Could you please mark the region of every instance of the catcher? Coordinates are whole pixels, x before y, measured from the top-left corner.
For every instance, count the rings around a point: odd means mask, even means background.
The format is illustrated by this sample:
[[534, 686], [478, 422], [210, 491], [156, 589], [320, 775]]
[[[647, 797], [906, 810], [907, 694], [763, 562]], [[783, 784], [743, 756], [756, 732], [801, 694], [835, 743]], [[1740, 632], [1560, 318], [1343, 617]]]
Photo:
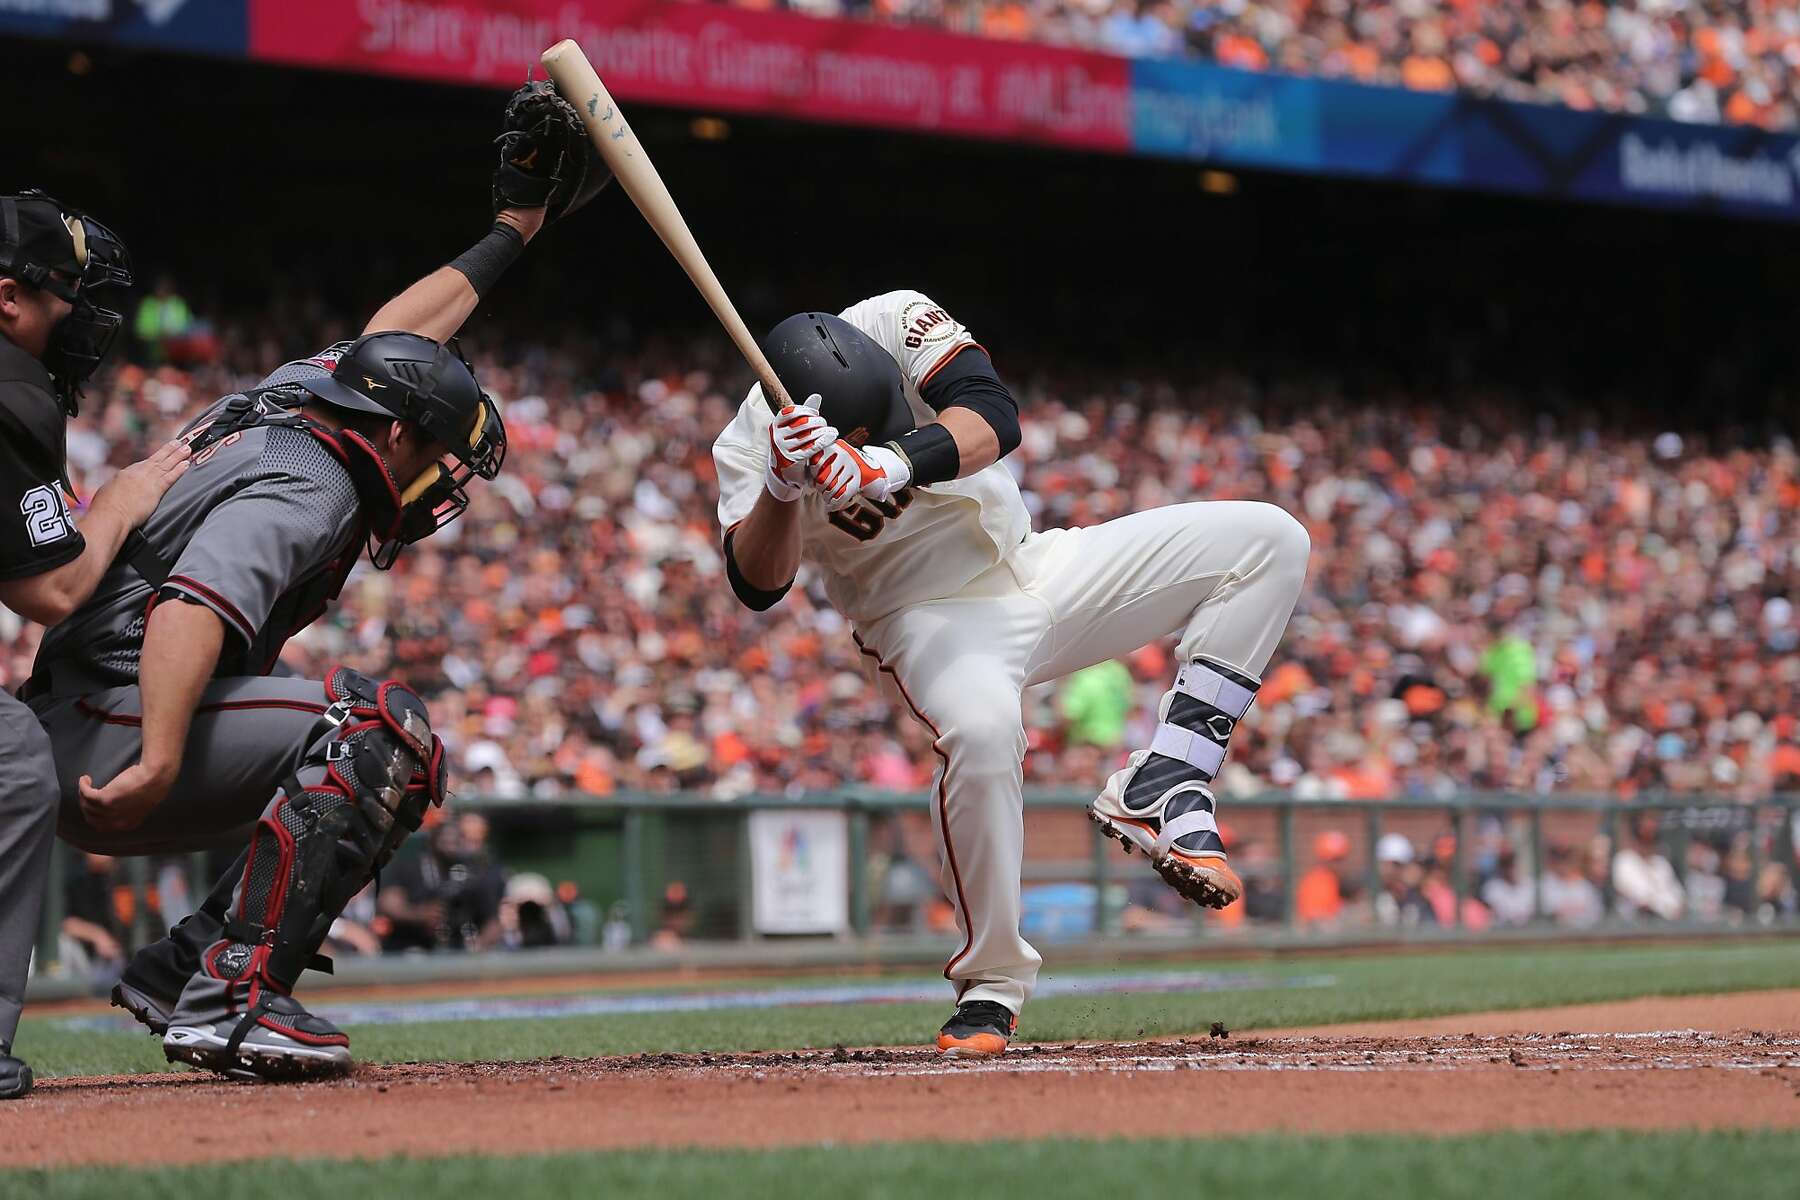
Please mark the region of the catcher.
[[166, 1056], [234, 1076], [285, 1079], [339, 1072], [350, 1064], [347, 1035], [308, 1012], [290, 993], [342, 909], [447, 792], [443, 750], [421, 698], [403, 684], [336, 667], [322, 681], [269, 676], [285, 641], [327, 610], [366, 543], [377, 570], [463, 513], [470, 480], [496, 478], [507, 448], [501, 416], [449, 339], [542, 226], [590, 198], [607, 180], [573, 110], [545, 84], [530, 84], [510, 100], [493, 187], [495, 222], [482, 241], [382, 306], [358, 339], [280, 368], [252, 390], [222, 399], [187, 428], [193, 462], [86, 604], [44, 639], [25, 696], [49, 734], [62, 787], [59, 833], [83, 849], [117, 855], [178, 852], [233, 842], [247, 847], [198, 911], [131, 960], [112, 998], [163, 1037]]

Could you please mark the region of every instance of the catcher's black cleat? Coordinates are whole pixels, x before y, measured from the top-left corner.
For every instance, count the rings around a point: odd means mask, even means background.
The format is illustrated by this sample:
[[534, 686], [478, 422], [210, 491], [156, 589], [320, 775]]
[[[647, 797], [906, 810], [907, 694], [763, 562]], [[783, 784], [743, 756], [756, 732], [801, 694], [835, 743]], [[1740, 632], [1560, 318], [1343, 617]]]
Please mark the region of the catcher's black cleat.
[[9, 1047], [0, 1043], [0, 1100], [16, 1099], [25, 1095], [32, 1089], [34, 1082], [33, 1072], [25, 1062], [9, 1053]]

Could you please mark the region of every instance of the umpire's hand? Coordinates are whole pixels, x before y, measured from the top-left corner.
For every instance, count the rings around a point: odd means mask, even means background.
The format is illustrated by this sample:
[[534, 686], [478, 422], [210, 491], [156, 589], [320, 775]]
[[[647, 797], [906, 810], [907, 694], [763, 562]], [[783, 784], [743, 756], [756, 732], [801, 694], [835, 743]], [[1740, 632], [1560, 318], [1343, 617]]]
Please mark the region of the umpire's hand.
[[172, 786], [176, 772], [151, 768], [140, 762], [122, 772], [103, 788], [95, 788], [91, 776], [83, 775], [79, 781], [80, 805], [85, 822], [93, 831], [105, 833], [122, 833], [138, 828], [160, 804]]

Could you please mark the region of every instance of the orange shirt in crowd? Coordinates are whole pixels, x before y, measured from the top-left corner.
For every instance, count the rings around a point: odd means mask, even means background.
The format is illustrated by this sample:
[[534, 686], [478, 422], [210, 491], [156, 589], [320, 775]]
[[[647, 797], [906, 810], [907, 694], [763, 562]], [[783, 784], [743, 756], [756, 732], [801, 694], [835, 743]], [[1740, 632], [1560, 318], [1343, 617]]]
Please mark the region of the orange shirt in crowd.
[[1297, 919], [1302, 923], [1316, 923], [1335, 919], [1341, 914], [1343, 906], [1340, 882], [1335, 872], [1323, 864], [1315, 866], [1303, 874], [1297, 883], [1295, 902]]

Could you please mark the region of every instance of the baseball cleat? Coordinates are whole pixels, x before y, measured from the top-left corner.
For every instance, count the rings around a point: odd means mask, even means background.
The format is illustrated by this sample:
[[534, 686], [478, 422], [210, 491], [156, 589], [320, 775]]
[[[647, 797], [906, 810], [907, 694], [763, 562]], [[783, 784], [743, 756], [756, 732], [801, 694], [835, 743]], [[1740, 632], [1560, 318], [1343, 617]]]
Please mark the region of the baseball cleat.
[[959, 1004], [955, 1013], [939, 1032], [936, 1046], [948, 1058], [990, 1058], [1000, 1056], [1006, 1049], [1017, 1024], [1017, 1016], [999, 1002], [977, 1000]]
[[155, 995], [122, 977], [112, 990], [110, 1000], [113, 1006], [122, 1008], [157, 1036], [162, 1036], [167, 1033], [174, 1002]]
[[298, 1081], [347, 1074], [352, 1064], [347, 1035], [328, 1022], [309, 1013], [293, 998], [267, 993], [251, 1013], [223, 1015], [214, 1020], [185, 1021], [168, 1026], [163, 1043], [167, 1061], [186, 1063], [241, 1080]]
[[[1088, 815], [1108, 836], [1119, 840], [1128, 854], [1134, 848], [1145, 854], [1163, 880], [1181, 896], [1203, 907], [1221, 909], [1238, 900], [1244, 891], [1241, 880], [1228, 865], [1213, 815], [1217, 802], [1205, 784], [1191, 780], [1173, 787], [1147, 811], [1137, 814], [1126, 813], [1116, 797], [1118, 775], [1088, 808]], [[1132, 765], [1119, 775], [1129, 778]]]
[[24, 1061], [11, 1055], [5, 1045], [0, 1044], [0, 1100], [17, 1099], [27, 1094], [33, 1088], [34, 1078], [32, 1070]]

